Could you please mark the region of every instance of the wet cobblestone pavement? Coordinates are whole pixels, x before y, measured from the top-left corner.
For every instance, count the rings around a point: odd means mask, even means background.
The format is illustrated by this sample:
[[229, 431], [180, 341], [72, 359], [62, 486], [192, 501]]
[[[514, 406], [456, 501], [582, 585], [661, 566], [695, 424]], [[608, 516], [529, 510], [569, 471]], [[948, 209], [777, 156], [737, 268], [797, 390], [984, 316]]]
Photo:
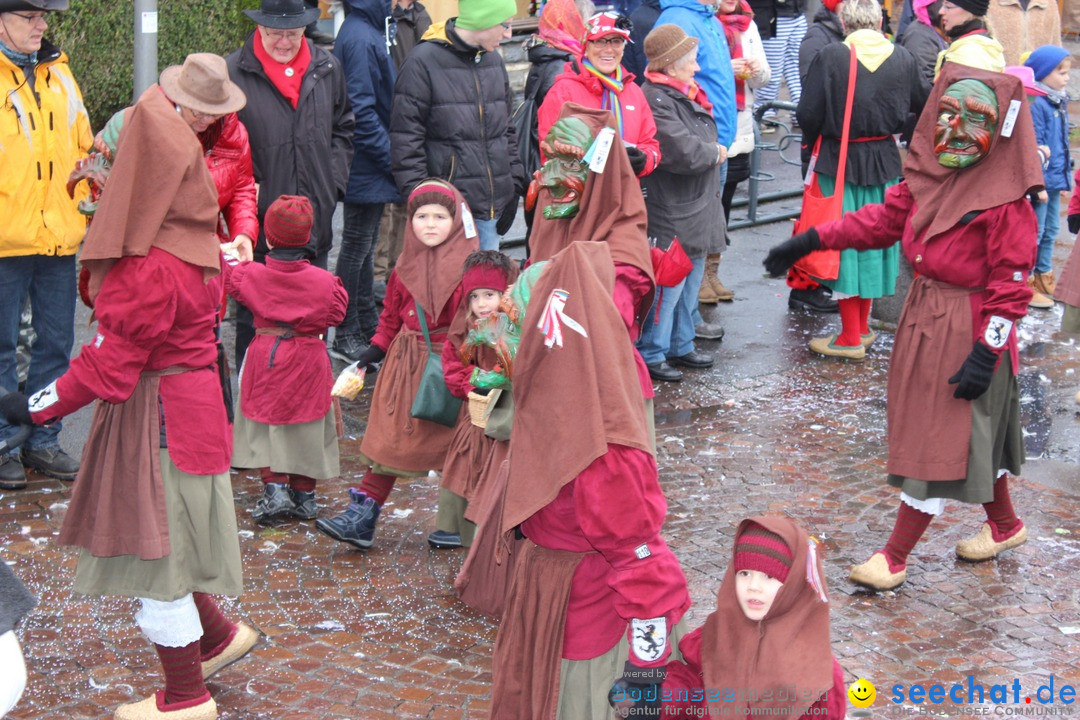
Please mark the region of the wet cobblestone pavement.
[[[688, 372], [686, 382], [659, 387], [656, 402], [658, 460], [670, 510], [664, 535], [684, 566], [694, 601], [689, 620], [692, 627], [705, 620], [730, 553], [731, 538], [738, 520], [757, 513], [788, 513], [824, 541], [831, 598], [833, 647], [849, 682], [864, 676], [885, 696], [893, 684], [965, 682], [969, 674], [985, 686], [1018, 682], [1027, 694], [1054, 678], [1057, 685], [1080, 683], [1080, 420], [1073, 396], [1080, 387], [1075, 340], [1057, 333], [1061, 307], [1023, 321], [1021, 384], [1030, 460], [1012, 495], [1031, 536], [1027, 544], [985, 564], [958, 562], [952, 546], [980, 528], [982, 508], [951, 503], [910, 557], [908, 582], [896, 591], [872, 596], [847, 582], [847, 569], [883, 545], [895, 515], [897, 494], [883, 484], [885, 413], [884, 389], [892, 334], [882, 331], [865, 364], [846, 364], [810, 356], [805, 341], [829, 328], [836, 319], [788, 312], [784, 284], [761, 277], [759, 259], [785, 228], [738, 232], [720, 273], [739, 298], [713, 312], [729, 329], [723, 343], [701, 343], [718, 361], [712, 371]], [[261, 488], [254, 475], [236, 474], [234, 485], [246, 581], [246, 594], [223, 605], [227, 614], [257, 627], [265, 636], [248, 657], [215, 676], [210, 685], [223, 719], [409, 718], [472, 719], [487, 717], [495, 625], [459, 603], [450, 585], [464, 553], [430, 550], [424, 538], [433, 528], [438, 489], [431, 479], [398, 484], [383, 513], [374, 549], [360, 553], [319, 534], [309, 522], [262, 530], [248, 517]], [[161, 681], [157, 658], [132, 621], [133, 603], [120, 599], [92, 601], [70, 593], [76, 555], [52, 542], [66, 509], [69, 486], [33, 474], [29, 489], [0, 496], [0, 537], [6, 558], [42, 601], [19, 628], [30, 674], [28, 690], [11, 718], [109, 718], [116, 705], [151, 693]], [[361, 468], [356, 461], [368, 394], [346, 408], [349, 437], [342, 444], [344, 479], [319, 484], [322, 513], [337, 513]], [[1060, 268], [1070, 248], [1061, 242], [1054, 263]]]

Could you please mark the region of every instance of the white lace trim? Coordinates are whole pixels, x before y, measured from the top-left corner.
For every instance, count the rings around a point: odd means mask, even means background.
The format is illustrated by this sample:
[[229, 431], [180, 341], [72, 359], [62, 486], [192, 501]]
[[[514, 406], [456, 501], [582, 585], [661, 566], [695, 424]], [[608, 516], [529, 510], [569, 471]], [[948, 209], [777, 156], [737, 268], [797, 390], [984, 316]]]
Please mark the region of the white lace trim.
[[921, 512], [934, 516], [939, 516], [944, 513], [945, 503], [945, 498], [929, 498], [925, 500], [919, 500], [911, 496], [904, 492], [901, 492], [901, 501], [911, 507]]
[[135, 615], [136, 622], [150, 641], [155, 644], [167, 647], [182, 647], [202, 638], [203, 630], [193, 597], [190, 593], [174, 601], [165, 602], [141, 597], [142, 608]]
[[16, 704], [22, 695], [27, 681], [27, 675], [23, 655], [14, 631], [8, 631], [0, 635], [0, 667], [4, 668], [4, 672], [0, 677], [0, 718], [4, 717]]

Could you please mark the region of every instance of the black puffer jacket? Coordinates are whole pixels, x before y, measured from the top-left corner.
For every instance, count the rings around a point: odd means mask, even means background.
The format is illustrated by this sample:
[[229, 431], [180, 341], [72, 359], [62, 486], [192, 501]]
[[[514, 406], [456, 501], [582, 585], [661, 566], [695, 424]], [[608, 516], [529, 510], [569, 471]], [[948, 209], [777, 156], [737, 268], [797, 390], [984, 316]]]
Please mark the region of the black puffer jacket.
[[461, 191], [477, 219], [495, 219], [515, 196], [515, 187], [524, 188], [524, 171], [519, 158], [514, 127], [510, 120], [513, 106], [508, 76], [501, 56], [466, 45], [454, 31], [452, 18], [443, 25], [433, 25], [424, 39], [407, 57], [396, 83], [390, 125], [392, 171], [402, 196], [406, 197], [416, 185], [426, 177], [438, 177], [452, 183]]
[[318, 255], [329, 254], [332, 244], [332, 218], [336, 204], [346, 191], [353, 151], [354, 118], [347, 93], [342, 66], [334, 56], [307, 40], [312, 59], [302, 83], [298, 107], [294, 110], [266, 75], [253, 50], [253, 33], [242, 47], [227, 57], [230, 79], [246, 93], [247, 104], [237, 115], [248, 131], [252, 155], [254, 178], [259, 185], [258, 212], [260, 231], [255, 254], [261, 258], [267, 251], [262, 227], [265, 213], [270, 204], [282, 194], [307, 196], [312, 203], [314, 215], [312, 242]]

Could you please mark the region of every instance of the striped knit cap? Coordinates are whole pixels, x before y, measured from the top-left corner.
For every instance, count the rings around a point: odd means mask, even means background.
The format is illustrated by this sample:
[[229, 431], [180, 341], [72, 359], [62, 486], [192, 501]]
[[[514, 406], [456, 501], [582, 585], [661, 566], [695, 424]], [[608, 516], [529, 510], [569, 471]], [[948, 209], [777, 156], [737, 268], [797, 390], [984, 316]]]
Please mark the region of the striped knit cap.
[[302, 196], [282, 195], [272, 203], [265, 214], [264, 223], [264, 233], [268, 241], [275, 247], [301, 247], [309, 242], [313, 220], [313, 210], [309, 199]]
[[735, 570], [758, 570], [782, 582], [786, 581], [793, 559], [792, 552], [780, 536], [769, 531], [757, 523], [751, 523], [736, 540], [735, 555]]

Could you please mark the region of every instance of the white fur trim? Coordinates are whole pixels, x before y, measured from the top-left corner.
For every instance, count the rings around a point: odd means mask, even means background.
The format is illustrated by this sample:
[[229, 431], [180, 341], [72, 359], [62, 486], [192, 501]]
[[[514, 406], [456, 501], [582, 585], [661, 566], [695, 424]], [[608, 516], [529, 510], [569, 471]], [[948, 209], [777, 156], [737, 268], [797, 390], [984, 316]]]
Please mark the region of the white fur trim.
[[945, 498], [929, 498], [925, 500], [919, 500], [911, 496], [904, 492], [901, 492], [901, 501], [916, 510], [934, 516], [939, 516], [944, 513], [945, 502]]
[[153, 643], [167, 647], [183, 647], [201, 638], [204, 633], [193, 597], [190, 593], [174, 601], [161, 601], [145, 598], [139, 598], [143, 607], [135, 614], [135, 620], [149, 640]]

